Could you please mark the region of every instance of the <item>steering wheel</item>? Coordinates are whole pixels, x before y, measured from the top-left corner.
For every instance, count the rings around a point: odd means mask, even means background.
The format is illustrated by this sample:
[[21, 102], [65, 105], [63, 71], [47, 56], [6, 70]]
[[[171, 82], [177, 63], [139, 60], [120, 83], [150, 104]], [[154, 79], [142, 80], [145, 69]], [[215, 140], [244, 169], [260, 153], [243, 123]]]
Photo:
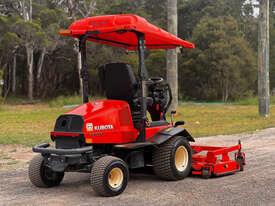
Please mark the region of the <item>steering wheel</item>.
[[155, 84], [158, 83], [160, 83], [164, 81], [165, 80], [161, 77], [153, 77], [149, 78], [149, 80], [150, 81]]

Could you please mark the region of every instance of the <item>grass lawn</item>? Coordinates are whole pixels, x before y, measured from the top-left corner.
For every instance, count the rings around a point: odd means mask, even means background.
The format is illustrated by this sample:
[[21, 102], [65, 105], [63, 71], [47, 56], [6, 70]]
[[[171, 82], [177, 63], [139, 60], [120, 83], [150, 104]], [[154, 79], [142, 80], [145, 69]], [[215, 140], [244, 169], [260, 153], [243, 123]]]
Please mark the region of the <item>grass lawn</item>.
[[[271, 105], [271, 115], [267, 118], [260, 118], [258, 115], [257, 105], [216, 104], [199, 104], [185, 103], [180, 105], [176, 119], [180, 120], [181, 119], [185, 120], [186, 124], [185, 126], [192, 135], [196, 137], [203, 136], [207, 136], [221, 134], [228, 134], [253, 131], [269, 127], [275, 127], [275, 105]], [[49, 132], [53, 129], [55, 121], [58, 115], [68, 110], [63, 108], [62, 106], [50, 106], [47, 104], [39, 104], [35, 105], [2, 105], [0, 108], [0, 126], [1, 130], [0, 135], [0, 144], [23, 144], [29, 146], [45, 141], [49, 141]]]
[[0, 107], [0, 126], [1, 130], [0, 135], [0, 144], [23, 144], [28, 146], [45, 141], [49, 141], [49, 132], [53, 129], [56, 117], [60, 114], [67, 111], [61, 107], [52, 108], [47, 105], [17, 105], [7, 106], [5, 105]]
[[262, 129], [271, 127], [275, 127], [275, 105], [270, 105], [270, 116], [266, 118], [259, 117], [258, 112], [258, 105], [247, 105], [225, 104], [182, 104], [178, 110], [180, 114], [175, 118], [179, 120], [182, 119], [186, 122], [185, 127], [192, 135], [196, 137], [217, 135], [222, 134], [231, 134], [245, 132], [250, 132]]

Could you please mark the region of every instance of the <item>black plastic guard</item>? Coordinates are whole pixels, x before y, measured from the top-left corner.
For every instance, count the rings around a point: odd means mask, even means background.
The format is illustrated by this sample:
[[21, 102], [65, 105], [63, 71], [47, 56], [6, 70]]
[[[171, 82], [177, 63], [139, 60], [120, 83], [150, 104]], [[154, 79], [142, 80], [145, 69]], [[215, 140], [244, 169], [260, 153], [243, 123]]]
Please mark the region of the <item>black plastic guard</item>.
[[194, 138], [193, 138], [187, 130], [181, 127], [169, 127], [171, 128], [167, 128], [159, 132], [149, 139], [149, 141], [153, 143], [159, 145], [157, 144], [162, 144], [164, 142], [168, 140], [172, 137], [177, 136], [181, 136], [187, 139], [188, 141], [195, 142]]
[[49, 148], [50, 144], [48, 143], [45, 143], [38, 145], [32, 148], [33, 152], [44, 154], [48, 154], [65, 155], [70, 155], [79, 154], [88, 153], [93, 151], [93, 147], [92, 146], [88, 146], [80, 148], [64, 149]]

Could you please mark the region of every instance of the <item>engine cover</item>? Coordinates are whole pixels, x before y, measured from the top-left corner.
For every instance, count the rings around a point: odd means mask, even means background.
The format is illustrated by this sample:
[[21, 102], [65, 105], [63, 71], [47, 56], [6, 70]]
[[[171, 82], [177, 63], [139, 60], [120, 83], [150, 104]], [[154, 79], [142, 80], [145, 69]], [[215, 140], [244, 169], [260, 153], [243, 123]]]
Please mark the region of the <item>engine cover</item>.
[[[70, 131], [70, 126], [65, 127], [67, 132], [75, 132], [76, 128], [81, 130], [84, 136], [86, 143], [100, 144], [105, 143], [113, 144], [122, 143], [126, 143], [135, 141], [138, 135], [138, 130], [134, 128], [130, 108], [128, 103], [124, 101], [116, 100], [98, 100], [96, 101], [87, 103], [80, 106], [66, 113], [63, 117], [67, 117], [71, 120], [70, 124], [74, 131]], [[62, 127], [62, 122], [58, 123], [57, 122], [55, 130], [60, 131], [60, 123]]]

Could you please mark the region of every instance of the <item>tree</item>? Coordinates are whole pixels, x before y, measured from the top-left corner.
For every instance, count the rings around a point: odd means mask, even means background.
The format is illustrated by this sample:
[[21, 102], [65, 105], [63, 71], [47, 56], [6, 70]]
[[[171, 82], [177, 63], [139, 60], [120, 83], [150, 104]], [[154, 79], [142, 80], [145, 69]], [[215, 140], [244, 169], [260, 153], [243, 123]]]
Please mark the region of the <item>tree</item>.
[[[4, 0], [2, 4], [1, 14], [15, 14], [22, 17], [22, 18], [26, 23], [32, 21], [32, 12], [33, 14], [32, 0], [24, 0], [10, 1]], [[33, 99], [33, 89], [34, 85], [33, 78], [33, 72], [34, 58], [33, 56], [34, 48], [33, 40], [29, 38], [26, 38], [30, 41], [24, 41], [24, 45], [26, 52], [27, 59], [28, 75], [28, 97], [31, 102]]]
[[26, 51], [26, 55], [28, 72], [28, 96], [29, 100], [33, 101], [34, 80], [34, 50], [40, 46], [45, 40], [45, 35], [42, 30], [40, 26], [37, 22], [33, 21], [27, 21], [19, 19], [15, 22], [15, 23], [12, 28], [19, 38], [21, 43], [24, 47]]
[[242, 36], [238, 28], [238, 24], [234, 18], [225, 16], [225, 17], [214, 18], [206, 17], [201, 20], [195, 28], [193, 34], [193, 41], [196, 42], [196, 50], [184, 54], [181, 64], [182, 86], [187, 96], [196, 99], [219, 100], [226, 101], [229, 99], [235, 99], [250, 95], [251, 95], [255, 86], [256, 74], [256, 65], [255, 56], [252, 50]]
[[37, 94], [40, 96], [43, 91], [42, 75], [43, 71], [44, 63], [46, 55], [50, 55], [55, 51], [57, 47], [65, 44], [64, 39], [64, 38], [59, 37], [58, 32], [61, 26], [65, 21], [66, 23], [66, 18], [63, 12], [59, 10], [46, 8], [42, 7], [44, 8], [39, 8], [39, 9], [36, 15], [40, 22], [42, 31], [44, 34], [44, 39], [38, 44], [38, 48], [37, 49], [39, 54], [38, 55], [39, 57], [37, 62], [36, 81], [37, 85], [36, 90], [37, 88]]
[[[253, 2], [250, 0], [236, 0], [232, 1], [220, 0], [194, 0], [190, 1], [182, 1], [179, 7], [179, 36], [183, 38], [191, 38], [193, 30], [203, 17], [207, 16], [210, 17], [231, 16], [235, 18], [243, 30], [241, 31], [245, 32], [245, 36], [248, 35], [257, 34], [257, 31], [253, 30], [253, 31], [249, 30], [250, 27], [256, 25], [257, 26], [256, 22], [253, 22], [254, 18], [253, 14], [251, 13], [253, 9]], [[249, 43], [253, 43], [254, 39]], [[249, 28], [244, 28], [247, 26]]]
[[16, 75], [17, 59], [17, 55], [19, 48], [20, 40], [17, 36], [16, 34], [11, 31], [11, 26], [13, 23], [18, 18], [8, 18], [3, 16], [1, 17], [0, 18], [0, 23], [1, 27], [0, 32], [0, 57], [1, 55], [0, 64], [0, 68], [3, 67], [4, 71], [4, 83], [2, 93], [2, 95], [5, 99], [10, 92], [11, 91], [15, 96], [17, 79]]
[[4, 65], [4, 87], [2, 95], [4, 99], [5, 100], [11, 90], [13, 94], [15, 94], [16, 86], [16, 62], [17, 64], [16, 57], [16, 53], [18, 49], [18, 44], [20, 43], [20, 39], [14, 33], [10, 32], [6, 32], [2, 37], [0, 42], [1, 44], [1, 58], [2, 56], [1, 62], [5, 62]]
[[[178, 105], [178, 67], [177, 50], [175, 49], [173, 50], [168, 50], [166, 56], [167, 63], [166, 67], [167, 71], [166, 78], [167, 76], [167, 81], [169, 84], [171, 88], [173, 99], [170, 108], [171, 112], [173, 110], [175, 111]], [[168, 32], [173, 33], [171, 34], [177, 35], [177, 0], [167, 0], [167, 24]]]
[[[68, 12], [68, 15], [73, 21], [77, 19], [78, 17], [83, 18], [88, 17], [94, 15], [96, 10], [97, 0], [78, 0], [72, 1], [74, 0], [55, 0], [52, 2], [54, 2], [59, 6], [64, 9]], [[83, 85], [81, 74], [81, 54], [79, 50], [79, 43], [77, 39], [75, 39], [74, 50], [77, 55], [77, 68], [79, 76], [79, 94], [82, 95], [82, 91]]]
[[[1, 0], [0, 5], [0, 69], [5, 78], [5, 94], [11, 95], [16, 87], [16, 95], [27, 96], [29, 89], [29, 80], [33, 80], [33, 90], [35, 98], [50, 98], [60, 95], [72, 95], [81, 92], [80, 69], [78, 54], [78, 41], [71, 38], [61, 37], [57, 34], [59, 29], [68, 27], [73, 21], [87, 16], [124, 13], [134, 13], [146, 18], [150, 22], [165, 29], [168, 23], [167, 12], [168, 0], [142, 0], [138, 1], [132, 0], [75, 0], [49, 0], [45, 1], [37, 0]], [[256, 94], [257, 88], [256, 82], [255, 63], [257, 48], [257, 18], [253, 12], [255, 0], [238, 0], [234, 1], [220, 0], [186, 0], [177, 2], [179, 17], [178, 36], [194, 42], [198, 47], [193, 50], [189, 50], [178, 57], [180, 62], [178, 66], [179, 74], [179, 96], [197, 99], [205, 99], [222, 100], [234, 99], [251, 94]], [[97, 67], [107, 62], [120, 61], [131, 64], [136, 71], [137, 65], [136, 55], [132, 53], [126, 54], [124, 50], [91, 43], [87, 43], [89, 72], [89, 84], [92, 85], [90, 95], [102, 95], [97, 76]], [[151, 76], [166, 76], [166, 70], [165, 51], [148, 51], [146, 62], [147, 68]], [[275, 85], [274, 65], [275, 59], [273, 53], [275, 47], [271, 44], [270, 68], [271, 74], [271, 87]], [[233, 33], [231, 39], [224, 33], [231, 31], [221, 25], [225, 23], [236, 25], [236, 30], [232, 29]], [[30, 64], [27, 64], [27, 56], [33, 56], [32, 71], [33, 78], [30, 78], [29, 71]], [[275, 37], [274, 14], [271, 11], [271, 37]], [[197, 29], [202, 28], [202, 21], [208, 21], [212, 24], [200, 30], [204, 34], [198, 35]], [[26, 52], [26, 43], [30, 43], [33, 51]], [[243, 72], [244, 70], [248, 75], [249, 82]], [[225, 20], [233, 17], [233, 21]], [[28, 30], [23, 29], [25, 23]], [[222, 27], [216, 28], [215, 23]], [[22, 34], [19, 19], [22, 24]], [[25, 22], [23, 18], [27, 19], [32, 18]], [[212, 40], [210, 35], [215, 35]], [[271, 43], [275, 38], [270, 38]], [[237, 90], [235, 85], [240, 86]], [[275, 7], [270, 5], [271, 9]], [[203, 47], [205, 44], [208, 48]]]

